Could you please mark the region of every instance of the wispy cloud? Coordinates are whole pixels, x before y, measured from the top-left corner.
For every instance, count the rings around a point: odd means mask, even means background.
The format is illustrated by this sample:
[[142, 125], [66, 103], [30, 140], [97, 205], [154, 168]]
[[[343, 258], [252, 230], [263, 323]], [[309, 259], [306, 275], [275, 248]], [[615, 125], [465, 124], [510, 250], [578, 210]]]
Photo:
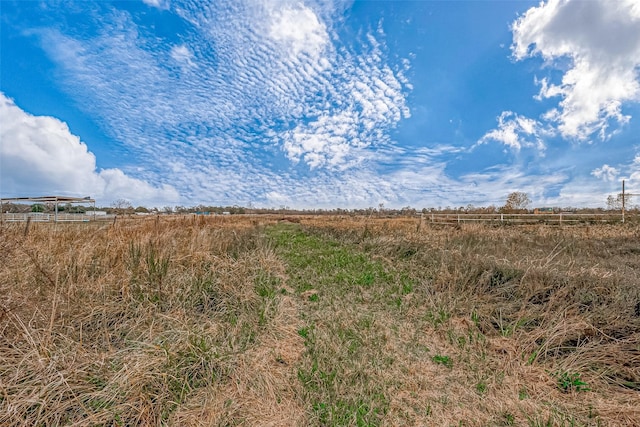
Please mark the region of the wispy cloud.
[[[406, 61], [389, 62], [381, 28], [364, 33], [354, 44], [338, 44], [337, 24], [343, 11], [328, 3], [274, 2], [171, 2], [171, 10], [189, 24], [189, 31], [176, 35], [184, 42], [178, 45], [144, 37], [130, 14], [110, 7], [91, 17], [100, 30], [89, 36], [64, 26], [38, 29], [43, 48], [58, 65], [58, 77], [64, 89], [82, 103], [82, 108], [101, 120], [105, 130], [128, 147], [141, 161], [136, 177], [177, 186], [186, 202], [216, 199], [270, 203], [272, 199], [314, 205], [368, 204], [392, 194], [394, 190], [370, 179], [378, 148], [392, 143], [388, 133], [404, 118], [411, 116], [405, 100], [408, 82], [403, 74], [410, 64]], [[294, 169], [287, 167], [289, 161], [300, 164]], [[327, 201], [318, 196], [327, 189]]]
[[605, 163], [602, 167], [594, 169], [590, 174], [606, 182], [612, 182], [616, 180], [619, 174], [619, 170], [606, 164]]
[[150, 6], [160, 9], [164, 10], [169, 9], [170, 5], [170, 4], [169, 0], [142, 0], [142, 2]]
[[185, 45], [178, 45], [180, 46], [175, 46], [171, 48], [170, 55], [176, 62], [182, 66], [189, 67], [195, 67], [196, 65], [194, 61], [194, 56], [191, 50]]

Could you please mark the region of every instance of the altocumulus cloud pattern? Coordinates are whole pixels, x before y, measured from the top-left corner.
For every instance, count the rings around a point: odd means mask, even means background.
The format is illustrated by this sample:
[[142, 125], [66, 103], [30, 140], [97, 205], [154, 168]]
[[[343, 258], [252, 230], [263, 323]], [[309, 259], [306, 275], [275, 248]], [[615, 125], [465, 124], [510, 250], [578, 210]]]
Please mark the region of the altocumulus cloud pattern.
[[[387, 132], [410, 113], [404, 98], [410, 86], [404, 74], [410, 63], [404, 58], [388, 63], [381, 28], [374, 28], [360, 35], [351, 46], [336, 44], [338, 25], [344, 11], [331, 5], [310, 7], [298, 2], [196, 2], [171, 2], [173, 18], [182, 21], [179, 33], [161, 37], [140, 26], [129, 12], [110, 7], [93, 6], [85, 18], [94, 28], [86, 32], [71, 26], [72, 21], [34, 30], [48, 56], [59, 66], [58, 74], [65, 91], [84, 101], [82, 107], [103, 122], [108, 132], [142, 160], [137, 175], [143, 181], [172, 183], [163, 202], [174, 196], [176, 187], [187, 200], [201, 198], [226, 201], [308, 205], [366, 202], [385, 197], [365, 173], [376, 149], [392, 145]], [[169, 4], [151, 2], [162, 9]], [[83, 164], [91, 169], [92, 158]], [[89, 176], [97, 179], [106, 171]]]
[[[1, 95], [2, 195], [32, 193], [93, 194], [103, 203], [124, 197], [138, 204], [229, 204], [304, 207], [426, 206], [501, 203], [508, 191], [527, 191], [537, 203], [585, 205], [615, 190], [619, 178], [640, 179], [640, 158], [630, 136], [640, 94], [640, 6], [632, 0], [579, 2], [551, 1], [539, 4], [511, 4], [511, 25], [504, 23], [500, 34], [507, 42], [469, 40], [466, 48], [454, 40], [468, 27], [456, 23], [461, 10], [437, 2], [365, 3], [323, 1], [211, 1], [145, 0], [141, 2], [68, 2], [63, 5], [28, 3], [2, 8], [5, 21], [4, 45], [28, 40], [52, 67], [44, 81], [64, 95], [64, 102], [94, 123], [101, 137], [74, 134], [72, 125], [50, 113], [36, 114], [20, 105], [27, 91], [5, 77]], [[462, 74], [477, 65], [464, 62], [465, 55], [481, 46], [494, 53], [498, 66], [512, 73], [527, 73], [527, 82], [499, 87], [485, 70]], [[455, 106], [455, 96], [429, 96], [429, 87], [462, 87], [472, 83], [482, 88], [490, 83], [498, 89], [480, 99], [476, 114]], [[413, 37], [431, 25], [447, 37]], [[109, 152], [115, 160], [105, 168], [96, 152]], [[496, 25], [479, 16], [473, 26]], [[532, 94], [517, 99], [508, 94], [527, 92]], [[446, 15], [452, 24], [437, 24]], [[443, 78], [436, 68], [448, 70]], [[456, 64], [441, 61], [456, 57]]]

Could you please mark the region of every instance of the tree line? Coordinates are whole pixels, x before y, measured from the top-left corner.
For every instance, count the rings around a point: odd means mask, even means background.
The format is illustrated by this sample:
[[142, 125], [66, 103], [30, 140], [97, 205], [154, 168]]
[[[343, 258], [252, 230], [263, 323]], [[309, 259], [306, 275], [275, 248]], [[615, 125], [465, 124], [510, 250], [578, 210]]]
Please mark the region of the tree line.
[[[476, 206], [472, 204], [457, 207], [447, 206], [432, 207], [419, 209], [408, 206], [400, 208], [386, 208], [382, 202], [376, 207], [348, 209], [341, 208], [325, 209], [295, 209], [284, 205], [277, 208], [258, 208], [251, 206], [247, 207], [235, 205], [231, 206], [217, 206], [200, 204], [192, 207], [180, 206], [171, 206], [148, 208], [144, 206], [134, 207], [128, 200], [119, 199], [105, 207], [96, 207], [96, 210], [104, 211], [108, 214], [124, 215], [145, 214], [195, 214], [216, 215], [229, 214], [233, 215], [242, 214], [284, 214], [317, 215], [353, 215], [376, 216], [414, 216], [419, 214], [438, 213], [471, 213], [476, 214], [511, 213], [532, 213], [531, 205], [532, 201], [527, 193], [515, 191], [509, 194], [503, 205]], [[591, 208], [553, 207], [554, 212], [570, 212], [593, 213], [620, 210], [622, 206], [622, 193], [615, 196], [609, 195], [606, 201], [606, 208]], [[16, 213], [23, 213], [32, 212], [51, 213], [55, 211], [55, 205], [51, 203], [37, 203], [33, 204], [5, 203], [3, 207], [3, 212]], [[58, 205], [58, 212], [67, 213], [90, 213], [94, 208], [68, 203]], [[624, 198], [626, 210], [633, 211], [640, 210], [638, 205], [632, 206], [632, 197], [626, 193]]]

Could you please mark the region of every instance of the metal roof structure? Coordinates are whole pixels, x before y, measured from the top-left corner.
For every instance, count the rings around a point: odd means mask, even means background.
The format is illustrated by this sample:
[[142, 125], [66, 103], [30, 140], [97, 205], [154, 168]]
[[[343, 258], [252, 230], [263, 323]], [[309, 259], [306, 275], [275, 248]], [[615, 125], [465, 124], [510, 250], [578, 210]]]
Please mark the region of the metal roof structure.
[[3, 212], [2, 205], [6, 203], [19, 202], [51, 203], [54, 203], [55, 207], [55, 212], [54, 221], [58, 221], [58, 205], [61, 203], [65, 204], [69, 203], [70, 204], [89, 203], [93, 205], [94, 217], [95, 215], [95, 199], [92, 199], [89, 195], [83, 198], [64, 196], [52, 196], [24, 197], [0, 198], [0, 217]]
[[11, 202], [18, 202], [22, 201], [31, 202], [43, 202], [66, 203], [95, 203], [95, 200], [88, 196], [83, 198], [64, 196], [40, 196], [36, 197], [26, 197], [4, 198], [0, 198], [0, 203]]

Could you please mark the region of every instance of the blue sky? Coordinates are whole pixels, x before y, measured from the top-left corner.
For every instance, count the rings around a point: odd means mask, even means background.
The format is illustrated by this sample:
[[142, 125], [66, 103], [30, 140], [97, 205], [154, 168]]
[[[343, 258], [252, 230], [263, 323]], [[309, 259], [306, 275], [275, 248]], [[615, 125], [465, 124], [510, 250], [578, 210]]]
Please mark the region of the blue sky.
[[301, 208], [425, 207], [501, 205], [511, 191], [527, 191], [536, 206], [604, 206], [607, 195], [618, 193], [623, 178], [631, 191], [640, 193], [640, 4], [637, 0], [545, 1], [369, 1], [153, 0], [102, 2], [43, 1], [0, 1], [0, 192], [3, 197], [53, 194], [95, 197], [102, 206], [124, 198], [136, 206], [194, 205], [198, 204]]

